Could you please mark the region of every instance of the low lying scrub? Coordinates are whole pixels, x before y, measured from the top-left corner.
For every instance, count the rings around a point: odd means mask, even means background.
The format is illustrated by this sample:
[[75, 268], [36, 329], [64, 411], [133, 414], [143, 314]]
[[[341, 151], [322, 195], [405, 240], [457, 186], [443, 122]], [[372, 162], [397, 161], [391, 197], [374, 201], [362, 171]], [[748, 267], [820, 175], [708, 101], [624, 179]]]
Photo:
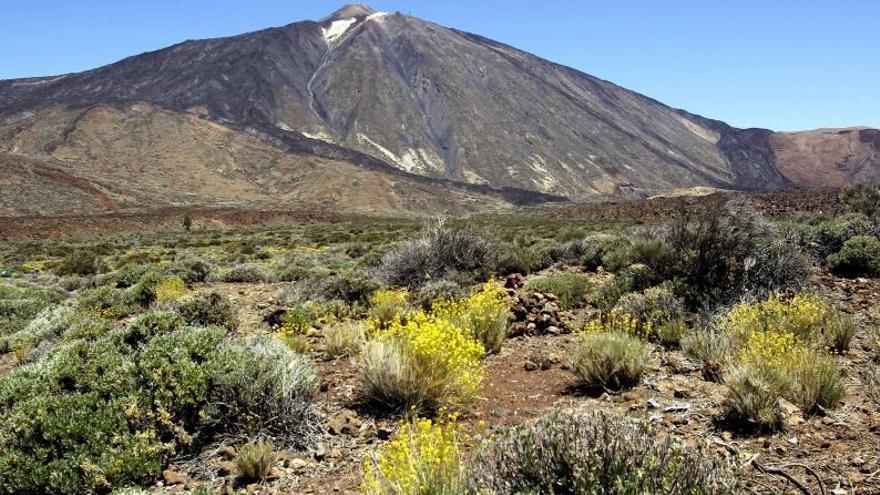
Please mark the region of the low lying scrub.
[[584, 331], [579, 337], [578, 348], [573, 359], [573, 366], [588, 388], [597, 389], [618, 390], [630, 387], [639, 382], [647, 366], [650, 354], [650, 346], [630, 334], [615, 330], [605, 330], [595, 326]]
[[431, 411], [443, 406], [457, 406], [471, 401], [482, 380], [483, 370], [481, 359], [485, 353], [484, 347], [464, 330], [445, 320], [433, 317], [417, 311], [405, 322], [396, 321], [367, 343], [358, 359], [360, 391], [365, 402], [384, 410], [398, 410]]
[[507, 327], [510, 314], [510, 303], [506, 290], [498, 283], [491, 281], [482, 286], [480, 290], [465, 298], [458, 300], [436, 300], [432, 306], [433, 317], [445, 320], [466, 331], [469, 336], [482, 344], [487, 352], [499, 352], [507, 335]]
[[556, 295], [563, 309], [572, 309], [580, 306], [584, 304], [586, 296], [593, 291], [593, 285], [587, 277], [574, 273], [564, 272], [551, 275], [529, 279], [525, 285], [525, 289], [533, 292], [548, 293]]
[[731, 466], [716, 457], [707, 445], [684, 446], [645, 425], [617, 415], [606, 413], [575, 415], [554, 413], [529, 424], [502, 431], [480, 448], [469, 464], [473, 470], [469, 477], [469, 493], [516, 494], [536, 494], [693, 495], [719, 495], [740, 493], [741, 488], [737, 482]]
[[866, 276], [871, 277], [880, 277], [880, 240], [873, 236], [859, 235], [846, 240], [839, 251], [826, 258], [826, 263], [831, 271], [839, 276], [850, 277]]

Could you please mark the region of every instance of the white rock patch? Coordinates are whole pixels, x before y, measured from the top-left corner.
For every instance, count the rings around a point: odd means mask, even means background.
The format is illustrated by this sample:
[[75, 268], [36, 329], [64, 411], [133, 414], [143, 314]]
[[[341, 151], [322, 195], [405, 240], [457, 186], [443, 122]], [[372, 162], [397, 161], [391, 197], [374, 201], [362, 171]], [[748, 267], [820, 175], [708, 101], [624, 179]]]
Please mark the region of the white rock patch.
[[322, 28], [322, 33], [325, 39], [329, 44], [335, 41], [347, 32], [350, 27], [358, 20], [355, 17], [347, 19], [333, 21], [329, 27], [330, 28]]

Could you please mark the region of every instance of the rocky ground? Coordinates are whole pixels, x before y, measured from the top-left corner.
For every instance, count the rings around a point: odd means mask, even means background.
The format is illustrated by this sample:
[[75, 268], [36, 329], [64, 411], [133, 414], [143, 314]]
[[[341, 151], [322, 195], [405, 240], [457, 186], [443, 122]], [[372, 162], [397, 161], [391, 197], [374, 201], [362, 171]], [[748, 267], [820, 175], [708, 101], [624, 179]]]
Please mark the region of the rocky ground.
[[[850, 352], [839, 361], [846, 373], [848, 395], [840, 407], [823, 416], [804, 417], [792, 406], [786, 412], [786, 430], [770, 435], [743, 434], [719, 424], [723, 386], [704, 380], [699, 367], [680, 351], [655, 348], [650, 369], [640, 385], [625, 392], [584, 396], [568, 363], [576, 342], [569, 331], [580, 327], [596, 310], [588, 307], [570, 311], [559, 310], [552, 295], [525, 293], [519, 278], [506, 281], [515, 300], [511, 326], [514, 334], [499, 354], [486, 358], [487, 373], [481, 398], [461, 418], [469, 429], [479, 435], [506, 426], [521, 424], [553, 410], [586, 411], [603, 408], [646, 420], [685, 442], [701, 438], [708, 439], [720, 455], [731, 456], [740, 464], [749, 488], [756, 493], [865, 494], [880, 493], [880, 412], [861, 384], [860, 376], [867, 366], [876, 365], [880, 350], [876, 335], [880, 322], [880, 280], [847, 280], [816, 272], [814, 276], [815, 288], [842, 310], [856, 315], [860, 329]], [[180, 463], [165, 472], [164, 480], [151, 490], [157, 494], [185, 493], [204, 483], [217, 493], [280, 494], [357, 493], [365, 455], [396, 431], [400, 418], [374, 416], [358, 407], [355, 370], [349, 358], [327, 359], [317, 337], [310, 355], [324, 382], [316, 401], [323, 431], [313, 448], [305, 452], [282, 452], [271, 478], [261, 483], [243, 485], [236, 479], [231, 461], [235, 446], [222, 446], [205, 453], [199, 462]], [[278, 285], [250, 286], [222, 284], [213, 286], [226, 292], [240, 310], [242, 333], [270, 331], [263, 318], [280, 305]], [[611, 276], [602, 272], [588, 274], [598, 286]]]

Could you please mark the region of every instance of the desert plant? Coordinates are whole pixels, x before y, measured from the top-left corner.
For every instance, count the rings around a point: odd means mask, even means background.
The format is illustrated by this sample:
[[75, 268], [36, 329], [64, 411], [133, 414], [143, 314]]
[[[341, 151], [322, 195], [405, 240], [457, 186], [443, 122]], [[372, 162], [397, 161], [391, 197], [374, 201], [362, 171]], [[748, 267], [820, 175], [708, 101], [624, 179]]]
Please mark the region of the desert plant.
[[724, 376], [723, 381], [728, 391], [723, 405], [727, 419], [741, 425], [748, 425], [757, 430], [775, 430], [782, 426], [783, 420], [779, 397], [771, 384], [755, 368], [734, 366]]
[[196, 294], [180, 300], [175, 303], [174, 308], [189, 324], [197, 326], [205, 326], [218, 325], [232, 331], [238, 326], [238, 319], [236, 311], [227, 297], [217, 291], [209, 291]]
[[643, 424], [615, 414], [598, 412], [580, 415], [553, 413], [530, 424], [503, 430], [480, 448], [469, 464], [472, 468], [468, 493], [526, 494], [635, 495], [719, 495], [741, 493], [731, 465], [712, 453], [709, 446], [700, 442], [687, 447]]
[[448, 280], [440, 280], [427, 283], [418, 291], [418, 299], [421, 306], [424, 311], [430, 311], [435, 300], [450, 300], [459, 299], [466, 296], [466, 292], [458, 283]]
[[582, 305], [585, 297], [593, 290], [593, 285], [587, 277], [578, 274], [566, 272], [530, 279], [525, 283], [525, 289], [535, 292], [550, 293], [558, 297], [561, 307], [565, 309], [571, 309]]
[[174, 276], [161, 279], [156, 286], [156, 291], [155, 302], [160, 305], [167, 304], [180, 299], [187, 294], [187, 290], [186, 285], [183, 279], [177, 276]]
[[599, 388], [613, 390], [619, 390], [637, 384], [647, 366], [650, 353], [650, 347], [638, 338], [622, 332], [584, 331], [579, 337], [577, 350], [573, 358], [574, 368], [581, 377], [588, 388]]
[[363, 271], [359, 270], [348, 270], [335, 277], [331, 278], [322, 286], [320, 291], [323, 298], [330, 300], [341, 300], [350, 305], [354, 304], [367, 305], [370, 297], [375, 291], [379, 289], [379, 285], [370, 275]]
[[466, 439], [454, 416], [436, 421], [424, 418], [416, 418], [410, 422], [404, 423], [392, 440], [375, 451], [367, 458], [364, 464], [365, 475], [361, 487], [361, 493], [367, 495], [417, 495], [421, 494], [454, 495], [464, 493], [464, 481], [465, 464], [462, 444]]
[[348, 355], [355, 355], [360, 350], [364, 343], [366, 333], [363, 325], [357, 322], [344, 322], [332, 326], [324, 330], [325, 347], [327, 354], [331, 357], [335, 358]]
[[846, 240], [839, 251], [826, 258], [826, 263], [834, 274], [848, 277], [866, 276], [873, 277], [880, 276], [880, 240], [873, 236], [859, 235]]
[[510, 313], [510, 302], [505, 289], [498, 282], [490, 281], [483, 285], [480, 290], [465, 298], [458, 300], [437, 300], [432, 307], [432, 313], [436, 318], [443, 319], [465, 330], [472, 338], [481, 343], [488, 352], [498, 352], [507, 336], [507, 326]]
[[639, 334], [651, 340], [666, 346], [673, 346], [678, 345], [686, 330], [685, 313], [682, 301], [678, 298], [668, 286], [659, 286], [647, 289], [641, 292], [626, 294], [620, 298], [610, 313], [609, 317], [626, 314], [632, 316], [639, 324]]
[[76, 250], [65, 257], [55, 270], [57, 274], [62, 276], [69, 275], [92, 275], [101, 271], [103, 267], [102, 260], [93, 253], [87, 250]]
[[261, 480], [269, 476], [272, 468], [277, 460], [277, 456], [273, 443], [268, 440], [256, 440], [248, 443], [240, 447], [234, 461], [238, 473], [243, 477], [250, 480]]
[[431, 317], [421, 312], [416, 312], [405, 322], [396, 322], [372, 340], [367, 343], [358, 360], [358, 366], [361, 395], [366, 402], [383, 409], [425, 411], [469, 402], [482, 381], [483, 367], [480, 361], [485, 352], [483, 346], [471, 337], [462, 329], [445, 320]]
[[405, 289], [399, 290], [383, 290], [377, 291], [370, 296], [369, 301], [369, 327], [371, 332], [375, 333], [386, 329], [394, 322], [405, 318], [410, 308], [408, 301], [409, 297], [409, 292]]
[[205, 282], [211, 272], [211, 268], [207, 263], [200, 259], [194, 258], [187, 258], [176, 261], [165, 267], [165, 272], [170, 275], [179, 277], [188, 285], [201, 282]]
[[840, 198], [849, 210], [861, 213], [873, 218], [880, 218], [880, 183], [874, 182], [864, 182], [846, 187], [841, 191]]
[[494, 243], [468, 230], [449, 226], [443, 222], [437, 222], [425, 228], [419, 238], [403, 242], [385, 254], [378, 269], [379, 276], [388, 284], [417, 290], [430, 281], [451, 278], [458, 279], [485, 280], [497, 270], [498, 250]]
[[252, 265], [239, 265], [231, 268], [224, 273], [222, 277], [222, 280], [227, 283], [246, 283], [251, 284], [265, 282], [267, 278], [266, 276], [259, 267]]
[[736, 346], [730, 335], [713, 328], [699, 328], [686, 333], [681, 340], [681, 346], [685, 353], [701, 363], [704, 377], [712, 381], [718, 381], [727, 364], [731, 361], [736, 350]]
[[877, 227], [875, 222], [865, 214], [858, 212], [851, 212], [833, 218], [823, 222], [818, 226], [815, 239], [818, 245], [818, 251], [821, 256], [826, 256], [832, 253], [839, 251], [847, 240], [859, 236], [872, 236], [876, 234]]

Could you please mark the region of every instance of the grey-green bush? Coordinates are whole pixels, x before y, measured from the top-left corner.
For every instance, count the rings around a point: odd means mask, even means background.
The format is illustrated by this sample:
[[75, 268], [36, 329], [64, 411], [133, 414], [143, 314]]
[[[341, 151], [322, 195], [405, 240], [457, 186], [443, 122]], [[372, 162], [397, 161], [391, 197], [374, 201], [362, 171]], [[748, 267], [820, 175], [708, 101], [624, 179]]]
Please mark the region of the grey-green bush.
[[840, 250], [826, 258], [826, 262], [832, 272], [845, 277], [855, 277], [862, 276], [875, 277], [880, 276], [880, 240], [873, 236], [859, 235], [846, 240]]
[[580, 415], [553, 413], [530, 424], [501, 431], [479, 449], [470, 465], [472, 469], [469, 493], [565, 495], [733, 495], [741, 491], [731, 466], [712, 452], [708, 445], [685, 446], [644, 424], [611, 413], [597, 412]]

